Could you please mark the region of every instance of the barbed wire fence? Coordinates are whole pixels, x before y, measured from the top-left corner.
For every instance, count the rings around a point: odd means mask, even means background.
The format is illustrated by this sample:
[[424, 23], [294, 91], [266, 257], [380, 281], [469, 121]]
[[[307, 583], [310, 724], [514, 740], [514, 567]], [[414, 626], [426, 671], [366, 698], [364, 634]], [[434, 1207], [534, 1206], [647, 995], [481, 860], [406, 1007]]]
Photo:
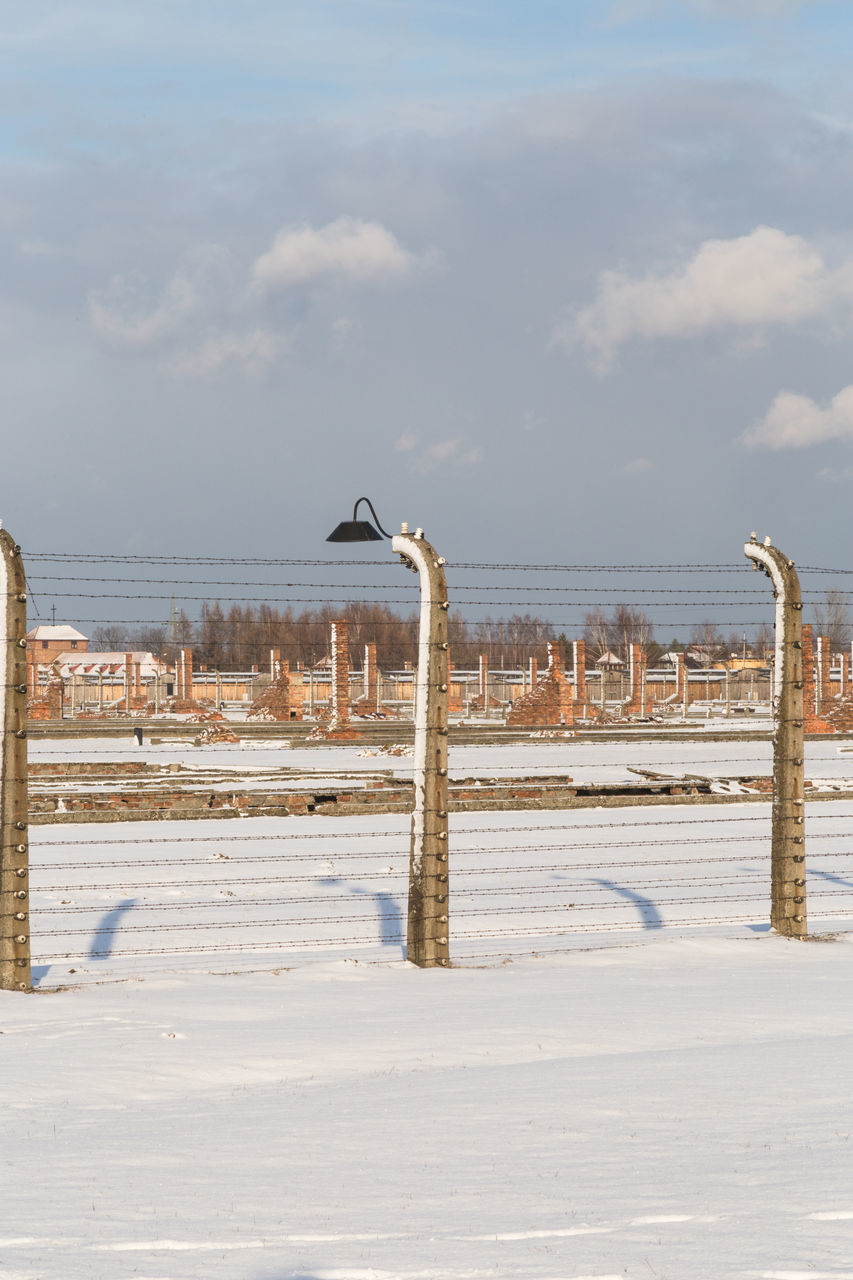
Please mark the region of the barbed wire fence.
[[[766, 927], [770, 858], [769, 806], [758, 798], [701, 811], [682, 805], [628, 820], [620, 809], [547, 811], [548, 795], [566, 790], [565, 775], [592, 783], [614, 769], [710, 777], [720, 803], [731, 778], [771, 778], [770, 744], [766, 735], [745, 753], [736, 739], [704, 743], [522, 739], [511, 759], [477, 760], [478, 746], [451, 746], [449, 824], [453, 884], [450, 929], [454, 963], [485, 962], [594, 945], [623, 945], [661, 930], [733, 925], [757, 932]], [[181, 956], [194, 962], [275, 965], [322, 953], [384, 963], [403, 954], [406, 940], [406, 815], [397, 813], [350, 818], [235, 819], [195, 835], [197, 824], [154, 821], [142, 787], [138, 807], [125, 806], [121, 829], [50, 825], [32, 831], [33, 961], [41, 983], [59, 985]], [[317, 624], [292, 611], [307, 605], [325, 614], [366, 603], [385, 606], [397, 616], [372, 620], [372, 637], [398, 632], [402, 621], [413, 658], [418, 584], [402, 580], [396, 562], [96, 555], [28, 552], [31, 624], [46, 621], [57, 604], [63, 621], [84, 628], [166, 628], [179, 605], [196, 644], [206, 607], [216, 603], [288, 612], [289, 620], [270, 618], [265, 639], [241, 637], [239, 618], [218, 624], [231, 652], [257, 653], [259, 643], [296, 655]], [[535, 647], [542, 662], [545, 642], [581, 635], [592, 612], [616, 606], [639, 615], [647, 634], [689, 641], [687, 631], [720, 619], [719, 631], [752, 635], [773, 622], [767, 587], [742, 585], [749, 565], [540, 565], [451, 563], [446, 566], [459, 653], [476, 650], [489, 635], [523, 634], [525, 612], [541, 623]], [[811, 921], [839, 930], [853, 914], [853, 858], [848, 835], [853, 808], [841, 800], [810, 806], [808, 888]], [[831, 591], [840, 625], [852, 592], [843, 585], [848, 571], [801, 567], [806, 608], [824, 608]], [[520, 778], [537, 777], [543, 813], [482, 812], [468, 794], [489, 779], [494, 803], [513, 802]], [[114, 776], [90, 748], [45, 738], [33, 758], [58, 765], [87, 755], [92, 787], [116, 785]], [[809, 774], [844, 789], [837, 741], [809, 744]], [[382, 789], [388, 803], [410, 803], [412, 782], [403, 776]], [[107, 750], [111, 761], [139, 760], [139, 747], [117, 740]], [[544, 750], [549, 764], [526, 767], [527, 749]], [[62, 793], [62, 776], [38, 785]]]
[[[96, 979], [99, 961], [109, 961], [108, 970], [133, 976], [138, 959], [194, 957], [207, 966], [222, 957], [245, 964], [289, 965], [304, 957], [358, 958], [367, 964], [403, 958], [406, 940], [406, 818], [389, 816], [340, 831], [341, 819], [292, 819], [299, 830], [253, 835], [249, 819], [238, 833], [173, 834], [154, 830], [142, 837], [60, 836], [36, 834], [33, 841], [33, 890], [37, 920], [35, 966], [51, 966], [50, 984], [72, 981], [82, 965]], [[614, 821], [612, 812], [535, 815], [549, 821], [507, 822], [507, 814], [458, 815], [451, 825], [453, 876], [452, 939], [454, 962], [463, 964], [641, 941], [654, 933], [723, 926], [766, 931], [770, 860], [769, 805], [761, 804], [759, 812], [697, 815], [683, 808], [639, 820]], [[811, 924], [844, 928], [853, 916], [853, 861], [849, 833], [853, 804], [837, 802], [842, 810], [811, 815], [809, 891]], [[190, 824], [169, 824], [168, 832], [192, 830]]]

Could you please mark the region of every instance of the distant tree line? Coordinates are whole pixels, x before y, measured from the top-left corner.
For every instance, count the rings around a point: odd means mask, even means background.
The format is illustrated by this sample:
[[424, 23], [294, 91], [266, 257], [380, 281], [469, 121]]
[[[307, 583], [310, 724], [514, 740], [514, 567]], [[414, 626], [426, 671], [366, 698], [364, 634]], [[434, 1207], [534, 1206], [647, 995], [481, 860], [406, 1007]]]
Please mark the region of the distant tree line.
[[[359, 649], [369, 643], [376, 644], [378, 665], [387, 670], [397, 669], [416, 657], [418, 614], [401, 615], [383, 604], [357, 602], [300, 611], [280, 610], [267, 605], [233, 604], [226, 610], [216, 601], [202, 605], [199, 621], [193, 623], [182, 610], [170, 626], [129, 628], [106, 624], [94, 629], [91, 648], [114, 651], [145, 650], [172, 662], [179, 647], [192, 647], [196, 664], [219, 670], [243, 670], [267, 666], [270, 649], [277, 648], [288, 662], [314, 666], [329, 657], [330, 622], [342, 619], [348, 623], [352, 657], [357, 666]], [[712, 619], [695, 624], [685, 642], [673, 637], [666, 643], [657, 643], [652, 621], [643, 610], [617, 604], [608, 611], [598, 608], [586, 612], [579, 638], [558, 631], [549, 619], [531, 613], [469, 621], [451, 611], [448, 622], [451, 659], [457, 667], [474, 667], [484, 654], [491, 668], [520, 668], [534, 656], [542, 664], [546, 659], [548, 641], [557, 644], [568, 662], [571, 639], [584, 638], [588, 663], [595, 663], [606, 651], [627, 662], [630, 644], [640, 644], [651, 666], [658, 664], [666, 652], [689, 650], [708, 665], [742, 654], [769, 659], [774, 647], [772, 626], [762, 625], [749, 640], [740, 632], [724, 633]], [[813, 607], [816, 633], [829, 636], [832, 653], [850, 647], [851, 627], [846, 601], [841, 592], [828, 592], [823, 603]]]

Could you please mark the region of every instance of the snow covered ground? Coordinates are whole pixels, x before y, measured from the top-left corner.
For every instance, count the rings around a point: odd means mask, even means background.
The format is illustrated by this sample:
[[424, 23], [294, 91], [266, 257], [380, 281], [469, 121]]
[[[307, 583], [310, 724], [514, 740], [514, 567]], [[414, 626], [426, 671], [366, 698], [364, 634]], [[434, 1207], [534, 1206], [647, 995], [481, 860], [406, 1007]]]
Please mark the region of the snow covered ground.
[[853, 1124], [849, 1086], [853, 1035], [853, 945], [788, 942], [768, 934], [736, 939], [698, 935], [686, 941], [655, 936], [646, 946], [518, 961], [503, 967], [419, 971], [395, 961], [379, 967], [341, 960], [253, 975], [175, 971], [158, 978], [43, 996], [1, 995], [4, 1122], [0, 1272], [4, 1280], [436, 1280], [722, 1279], [839, 1280], [853, 1275]]
[[[830, 799], [807, 808], [809, 920], [820, 941], [789, 942], [767, 931], [769, 807], [764, 803], [595, 809], [558, 813], [458, 813], [451, 820], [452, 970], [419, 971], [402, 960], [408, 821], [396, 815], [44, 826], [32, 830], [32, 928], [37, 994], [0, 993], [3, 1124], [0, 1238], [1, 1280], [518, 1280], [723, 1280], [853, 1280], [853, 1107], [851, 1103], [853, 944], [853, 802]], [[506, 750], [526, 772], [529, 751], [550, 772], [552, 743]], [[491, 774], [496, 760], [484, 750], [472, 763]], [[595, 756], [591, 768], [619, 768], [619, 761]]]
[[[334, 958], [386, 963], [401, 959], [405, 940], [409, 818], [405, 815], [374, 814], [348, 818], [319, 816], [241, 819], [216, 822], [166, 821], [49, 825], [33, 828], [31, 842], [32, 946], [36, 978], [42, 987], [155, 974], [180, 963], [206, 973], [208, 968], [272, 968]], [[453, 813], [450, 822], [451, 948], [453, 959], [468, 964], [597, 946], [637, 944], [656, 932], [673, 936], [720, 927], [730, 938], [746, 938], [768, 927], [770, 805], [762, 802], [545, 811]], [[810, 805], [807, 818], [809, 919], [822, 932], [853, 927], [853, 802], [841, 800]]]
[[[770, 774], [773, 748], [768, 740], [701, 741], [640, 741], [627, 737], [617, 741], [530, 738], [510, 745], [449, 746], [451, 777], [545, 774], [570, 775], [577, 783], [637, 781], [636, 768], [672, 774], [691, 772], [718, 778], [739, 774]], [[140, 748], [122, 740], [93, 738], [37, 739], [30, 744], [30, 757], [35, 763], [68, 760], [112, 761], [144, 761], [165, 766], [178, 763], [186, 769], [235, 771], [245, 775], [240, 785], [251, 786], [254, 773], [258, 786], [303, 787], [306, 775], [329, 784], [383, 771], [410, 778], [413, 759], [373, 754], [375, 750], [356, 743], [291, 749], [288, 743], [253, 741], [221, 746], [197, 747], [186, 741], [146, 743]], [[849, 780], [853, 788], [853, 742], [841, 737], [806, 742], [806, 770], [809, 778]]]

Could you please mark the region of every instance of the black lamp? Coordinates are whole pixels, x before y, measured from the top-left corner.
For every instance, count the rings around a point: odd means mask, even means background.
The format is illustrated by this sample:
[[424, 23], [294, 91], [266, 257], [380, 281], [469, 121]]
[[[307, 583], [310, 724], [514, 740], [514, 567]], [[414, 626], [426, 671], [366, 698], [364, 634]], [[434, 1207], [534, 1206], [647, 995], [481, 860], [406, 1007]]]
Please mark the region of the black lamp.
[[[370, 500], [364, 496], [355, 501], [352, 520], [341, 522], [327, 538], [328, 542], [360, 542], [381, 540], [383, 536], [387, 538], [392, 537], [382, 527], [380, 523]], [[366, 502], [378, 527], [379, 531], [369, 521], [356, 519], [358, 506], [361, 502]]]

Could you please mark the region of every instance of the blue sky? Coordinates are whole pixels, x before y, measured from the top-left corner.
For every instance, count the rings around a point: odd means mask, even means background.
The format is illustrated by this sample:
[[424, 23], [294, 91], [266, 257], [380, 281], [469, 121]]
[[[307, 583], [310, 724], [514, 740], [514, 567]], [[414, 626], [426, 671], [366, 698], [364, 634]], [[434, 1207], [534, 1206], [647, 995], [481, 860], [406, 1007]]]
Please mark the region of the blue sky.
[[[205, 127], [224, 118], [255, 122], [280, 118], [329, 121], [382, 130], [375, 112], [390, 108], [431, 128], [468, 108], [478, 112], [526, 96], [666, 75], [720, 78], [743, 75], [820, 94], [823, 81], [846, 73], [850, 14], [847, 3], [727, 2], [567, 0], [469, 0], [421, 3], [404, 0], [314, 0], [310, 3], [266, 2], [118, 3], [2, 5], [2, 46], [8, 58], [6, 81], [21, 93], [21, 119], [48, 117], [63, 102], [79, 112], [79, 127], [151, 122], [176, 112], [178, 128]], [[106, 104], [112, 119], [101, 118]]]
[[572, 546], [571, 560], [669, 559], [675, 537], [689, 560], [738, 559], [743, 538], [756, 526], [811, 563], [837, 563], [846, 539], [853, 466], [853, 375], [849, 360], [853, 297], [853, 107], [849, 82], [852, 6], [794, 0], [494, 0], [274, 3], [32, 3], [0, 3], [0, 265], [0, 347], [13, 475], [39, 476], [30, 489], [7, 485], [1, 515], [25, 547], [88, 550], [307, 555], [356, 495], [371, 493], [385, 524], [418, 523], [457, 559], [542, 560], [544, 545]]

